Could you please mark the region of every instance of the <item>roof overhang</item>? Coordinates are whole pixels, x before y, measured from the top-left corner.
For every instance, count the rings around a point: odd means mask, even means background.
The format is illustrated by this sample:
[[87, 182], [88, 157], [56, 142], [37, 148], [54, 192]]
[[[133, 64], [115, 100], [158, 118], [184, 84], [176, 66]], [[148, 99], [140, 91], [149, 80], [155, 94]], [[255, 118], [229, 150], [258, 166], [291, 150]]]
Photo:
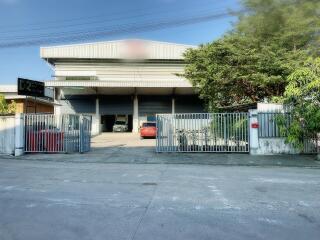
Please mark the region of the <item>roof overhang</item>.
[[8, 100], [21, 100], [28, 99], [26, 100], [36, 102], [48, 105], [60, 105], [52, 101], [45, 99], [41, 98], [37, 98], [28, 96], [23, 96], [17, 95], [15, 96], [6, 96], [5, 99]]
[[184, 59], [184, 53], [191, 48], [195, 48], [197, 46], [172, 43], [154, 41], [144, 40], [120, 40], [116, 41], [96, 42], [95, 43], [79, 44], [45, 47], [41, 47], [40, 52], [41, 58], [42, 58], [50, 62], [54, 62], [60, 59], [102, 59], [117, 60], [121, 59], [132, 60], [155, 60], [170, 61], [174, 60], [181, 61]]
[[61, 81], [54, 80], [52, 81], [46, 81], [45, 84], [48, 87], [93, 87], [97, 88], [102, 87], [116, 87], [121, 88], [126, 87], [131, 87], [156, 88], [154, 87], [163, 88], [192, 88], [192, 85], [187, 81], [152, 81], [148, 80], [130, 81], [65, 81], [67, 80]]

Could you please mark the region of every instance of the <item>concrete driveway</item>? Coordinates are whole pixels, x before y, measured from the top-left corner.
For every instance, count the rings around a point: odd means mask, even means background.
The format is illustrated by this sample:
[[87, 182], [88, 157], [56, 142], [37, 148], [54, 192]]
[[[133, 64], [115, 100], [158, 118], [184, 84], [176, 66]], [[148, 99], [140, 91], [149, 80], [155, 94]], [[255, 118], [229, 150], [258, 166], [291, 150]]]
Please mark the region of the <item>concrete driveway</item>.
[[27, 154], [23, 156], [15, 158], [2, 156], [2, 158], [46, 161], [100, 163], [136, 163], [143, 164], [147, 163], [154, 164], [192, 164], [215, 165], [252, 166], [286, 166], [305, 167], [320, 168], [320, 161], [315, 161], [316, 157], [313, 155], [301, 155], [255, 156], [247, 154], [199, 153], [156, 153], [155, 144], [155, 139], [140, 139], [139, 134], [127, 133], [104, 133], [92, 138], [92, 151], [82, 154]]
[[200, 165], [160, 164], [115, 164], [44, 161], [1, 159], [0, 164], [0, 239], [8, 240], [69, 239], [67, 240], [94, 239], [163, 240], [242, 239], [290, 240], [299, 239], [318, 240], [320, 235], [320, 169], [273, 167], [240, 167]]
[[103, 133], [99, 135], [92, 138], [92, 148], [94, 151], [105, 150], [111, 147], [123, 147], [132, 148], [136, 147], [143, 148], [148, 148], [152, 147], [155, 151], [156, 140], [154, 139], [140, 139], [140, 137], [139, 133]]

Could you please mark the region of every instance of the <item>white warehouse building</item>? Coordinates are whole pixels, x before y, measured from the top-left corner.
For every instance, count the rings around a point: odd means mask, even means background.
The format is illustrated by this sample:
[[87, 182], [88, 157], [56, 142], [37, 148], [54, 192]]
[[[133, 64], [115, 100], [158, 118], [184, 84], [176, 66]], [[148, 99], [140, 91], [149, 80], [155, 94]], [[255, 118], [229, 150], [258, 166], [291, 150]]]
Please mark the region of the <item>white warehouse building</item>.
[[195, 46], [177, 44], [143, 40], [119, 40], [93, 43], [46, 47], [41, 47], [41, 57], [51, 65], [54, 71], [54, 79], [46, 82], [46, 87], [54, 87], [56, 100], [55, 113], [85, 113], [93, 116], [93, 133], [112, 131], [112, 126], [117, 118], [124, 118], [128, 123], [129, 131], [137, 132], [142, 122], [154, 120], [155, 115], [161, 113], [181, 113], [200, 112], [204, 111], [203, 105], [196, 94], [191, 84], [181, 76], [184, 70], [185, 63], [182, 55], [186, 50]]

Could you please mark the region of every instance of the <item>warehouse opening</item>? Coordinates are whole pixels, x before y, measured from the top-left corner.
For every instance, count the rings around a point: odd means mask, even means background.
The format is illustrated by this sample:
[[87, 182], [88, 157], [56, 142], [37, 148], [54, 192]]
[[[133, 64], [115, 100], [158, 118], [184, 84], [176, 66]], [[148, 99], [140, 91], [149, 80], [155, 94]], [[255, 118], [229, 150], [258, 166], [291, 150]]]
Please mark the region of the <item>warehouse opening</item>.
[[104, 132], [132, 132], [132, 127], [133, 129], [132, 122], [132, 115], [114, 114], [116, 115], [102, 115], [101, 118], [101, 131]]

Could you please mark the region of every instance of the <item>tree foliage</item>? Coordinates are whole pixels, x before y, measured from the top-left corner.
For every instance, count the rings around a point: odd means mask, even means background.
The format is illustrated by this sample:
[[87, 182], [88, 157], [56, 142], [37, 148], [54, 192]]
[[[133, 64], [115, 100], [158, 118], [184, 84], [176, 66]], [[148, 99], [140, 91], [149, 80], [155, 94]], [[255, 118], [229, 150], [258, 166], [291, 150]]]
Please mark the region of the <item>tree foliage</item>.
[[16, 112], [16, 104], [12, 99], [11, 103], [8, 104], [6, 101], [4, 96], [2, 95], [0, 95], [0, 114], [12, 114]]
[[239, 19], [233, 30], [217, 41], [202, 45], [197, 49], [190, 49], [185, 55], [186, 63], [185, 76], [196, 88], [200, 96], [207, 104], [209, 110], [214, 110], [219, 107], [255, 102], [278, 96], [282, 96], [290, 80], [288, 77], [305, 61], [310, 54], [317, 55], [317, 47], [320, 42], [319, 38], [320, 20], [319, 14], [320, 4], [319, 0], [243, 0], [242, 3], [246, 11], [239, 15]]
[[289, 77], [289, 81], [284, 94], [284, 103], [292, 105], [292, 122], [289, 128], [285, 129], [287, 137], [287, 141], [299, 148], [303, 148], [303, 139], [312, 137], [319, 133], [320, 133], [320, 57], [315, 59], [309, 59], [304, 66], [294, 71]]

